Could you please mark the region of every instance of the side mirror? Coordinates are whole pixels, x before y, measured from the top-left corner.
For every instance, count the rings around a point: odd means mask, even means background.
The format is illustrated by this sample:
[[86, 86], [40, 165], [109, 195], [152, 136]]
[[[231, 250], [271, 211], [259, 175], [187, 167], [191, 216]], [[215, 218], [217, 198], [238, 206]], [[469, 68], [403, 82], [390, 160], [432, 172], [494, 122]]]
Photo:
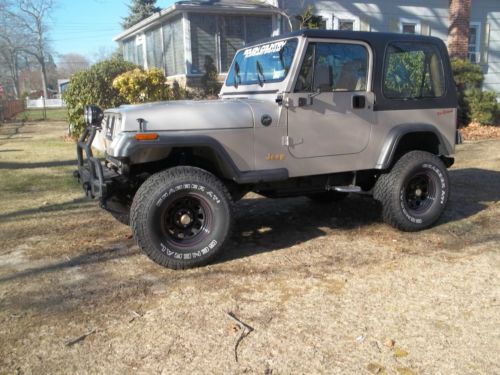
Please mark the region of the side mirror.
[[100, 126], [104, 117], [104, 113], [103, 112], [98, 106], [94, 105], [87, 105], [84, 110], [84, 115], [85, 121], [88, 126]]

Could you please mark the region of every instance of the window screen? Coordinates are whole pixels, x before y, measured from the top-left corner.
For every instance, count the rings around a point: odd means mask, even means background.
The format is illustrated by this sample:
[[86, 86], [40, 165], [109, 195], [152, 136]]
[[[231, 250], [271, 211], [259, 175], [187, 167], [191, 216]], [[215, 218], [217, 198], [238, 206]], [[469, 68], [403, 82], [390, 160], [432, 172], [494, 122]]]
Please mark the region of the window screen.
[[320, 91], [324, 92], [331, 91], [366, 91], [367, 87], [367, 79], [369, 59], [368, 52], [364, 46], [356, 44], [338, 43], [311, 43], [308, 47], [299, 75], [296, 85], [295, 92], [301, 92]]
[[221, 58], [221, 72], [227, 72], [237, 50], [241, 49], [245, 45], [244, 36], [244, 17], [240, 16], [219, 16], [218, 22], [220, 38]]
[[182, 21], [182, 17], [177, 17], [179, 18], [170, 21], [163, 25], [164, 51], [165, 55], [164, 68], [167, 76], [180, 74], [184, 74], [186, 64], [184, 58], [184, 43]]
[[161, 29], [157, 28], [150, 31], [146, 32], [146, 49], [148, 68], [163, 68], [162, 53], [162, 48]]
[[191, 71], [193, 74], [202, 73], [205, 71], [204, 67], [207, 57], [211, 58], [216, 65], [217, 60], [216, 57], [216, 16], [201, 14], [190, 14], [191, 32], [192, 56], [192, 67]]
[[397, 43], [392, 43], [387, 50], [385, 60], [383, 92], [387, 98], [398, 99], [414, 99], [440, 97], [444, 94], [445, 88], [444, 72], [440, 54], [436, 46], [425, 43], [418, 43], [401, 42]]
[[402, 33], [405, 34], [416, 34], [416, 24], [410, 23], [403, 23], [402, 26]]
[[479, 34], [479, 26], [477, 25], [470, 25], [469, 32], [468, 55], [469, 60], [474, 63], [478, 63], [480, 61], [479, 46], [479, 42], [478, 38]]
[[257, 16], [246, 16], [246, 40], [247, 44], [254, 42], [261, 39], [268, 38], [272, 35], [272, 21], [271, 17]]
[[339, 25], [338, 29], [341, 30], [353, 31], [354, 29], [354, 21], [352, 20], [339, 20]]
[[130, 38], [132, 39], [125, 40], [123, 43], [123, 50], [124, 60], [134, 63], [138, 62], [137, 61], [136, 52], [135, 38]]

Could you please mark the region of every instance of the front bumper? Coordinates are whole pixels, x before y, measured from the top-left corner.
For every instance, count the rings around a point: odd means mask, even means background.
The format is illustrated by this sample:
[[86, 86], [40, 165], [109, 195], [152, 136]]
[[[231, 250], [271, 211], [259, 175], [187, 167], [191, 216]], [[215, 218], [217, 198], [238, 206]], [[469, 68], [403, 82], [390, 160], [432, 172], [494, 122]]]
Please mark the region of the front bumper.
[[99, 199], [103, 202], [112, 195], [115, 186], [118, 182], [117, 180], [121, 177], [117, 172], [103, 165], [100, 159], [94, 157], [91, 147], [96, 135], [98, 128], [94, 126], [90, 126], [85, 129], [77, 145], [78, 170], [74, 172], [74, 175], [82, 186], [87, 196], [93, 199]]

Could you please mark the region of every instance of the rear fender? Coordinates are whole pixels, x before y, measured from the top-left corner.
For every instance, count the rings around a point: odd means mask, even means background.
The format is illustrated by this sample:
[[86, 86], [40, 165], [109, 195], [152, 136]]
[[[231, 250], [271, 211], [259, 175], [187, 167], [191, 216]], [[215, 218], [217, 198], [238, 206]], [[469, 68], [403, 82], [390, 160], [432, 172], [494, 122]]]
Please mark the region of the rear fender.
[[385, 140], [383, 146], [376, 163], [375, 169], [388, 169], [393, 164], [394, 160], [397, 155], [398, 149], [403, 139], [408, 139], [407, 136], [416, 136], [430, 138], [428, 142], [423, 142], [415, 145], [414, 149], [432, 152], [440, 156], [447, 156], [453, 154], [453, 147], [441, 134], [435, 126], [428, 124], [406, 124], [395, 127], [390, 131]]

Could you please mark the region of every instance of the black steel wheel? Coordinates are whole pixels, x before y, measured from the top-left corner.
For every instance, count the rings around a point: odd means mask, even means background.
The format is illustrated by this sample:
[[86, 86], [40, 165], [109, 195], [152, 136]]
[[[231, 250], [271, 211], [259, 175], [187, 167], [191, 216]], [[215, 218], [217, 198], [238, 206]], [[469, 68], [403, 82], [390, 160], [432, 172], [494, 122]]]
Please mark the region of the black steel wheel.
[[153, 175], [140, 187], [134, 199], [131, 210], [131, 224], [135, 238], [139, 246], [152, 260], [165, 267], [176, 269], [192, 268], [206, 264], [219, 254], [223, 248], [230, 233], [232, 218], [232, 203], [231, 198], [226, 188], [218, 178], [204, 170], [193, 167], [177, 167]]
[[432, 226], [441, 216], [448, 202], [450, 191], [449, 178], [445, 165], [438, 157], [430, 153], [422, 151], [411, 151], [400, 158], [390, 172], [380, 176], [374, 188], [374, 197], [382, 203], [382, 213], [384, 221], [399, 229], [406, 231], [418, 231]]
[[430, 173], [429, 171], [423, 171], [411, 177], [405, 183], [404, 195], [403, 200], [406, 208], [410, 214], [417, 215], [421, 215], [430, 209], [437, 197], [438, 176], [434, 173]]

